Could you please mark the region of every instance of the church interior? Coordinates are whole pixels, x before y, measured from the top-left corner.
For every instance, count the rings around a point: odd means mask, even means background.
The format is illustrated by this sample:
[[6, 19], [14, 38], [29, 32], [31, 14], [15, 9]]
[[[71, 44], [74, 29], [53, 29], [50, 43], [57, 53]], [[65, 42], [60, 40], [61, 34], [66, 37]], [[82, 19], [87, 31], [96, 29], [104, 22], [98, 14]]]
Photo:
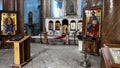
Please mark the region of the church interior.
[[119, 10], [120, 4], [120, 0], [0, 0], [0, 25], [1, 23], [0, 32], [0, 68], [120, 68], [120, 38], [119, 40], [120, 34], [120, 19], [119, 21], [120, 13], [119, 15], [120, 9]]

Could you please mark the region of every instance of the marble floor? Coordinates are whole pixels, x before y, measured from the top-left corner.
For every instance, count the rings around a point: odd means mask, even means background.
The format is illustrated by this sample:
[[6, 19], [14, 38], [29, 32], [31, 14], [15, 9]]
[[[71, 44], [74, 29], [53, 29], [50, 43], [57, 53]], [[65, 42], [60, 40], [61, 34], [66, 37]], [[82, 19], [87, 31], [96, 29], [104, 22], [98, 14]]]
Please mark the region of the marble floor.
[[[86, 67], [82, 67], [80, 64], [80, 62], [84, 60], [84, 54], [82, 53], [78, 50], [78, 46], [76, 45], [49, 45], [37, 43], [31, 43], [31, 54], [32, 60], [27, 64], [22, 67], [23, 68], [84, 68]], [[11, 48], [9, 49], [0, 49], [0, 68], [13, 68], [9, 65], [13, 64], [13, 49]], [[101, 57], [99, 56], [88, 55], [88, 58], [91, 64], [91, 67], [88, 68], [102, 68], [100, 67], [101, 63]]]

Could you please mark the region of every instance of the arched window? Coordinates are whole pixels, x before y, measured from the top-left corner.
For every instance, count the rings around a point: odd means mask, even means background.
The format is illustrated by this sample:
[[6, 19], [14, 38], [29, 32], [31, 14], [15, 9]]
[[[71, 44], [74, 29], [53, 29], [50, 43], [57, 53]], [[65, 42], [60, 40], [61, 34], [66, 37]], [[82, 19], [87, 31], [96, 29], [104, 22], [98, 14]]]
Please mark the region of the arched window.
[[62, 24], [62, 30], [63, 34], [66, 34], [68, 31], [68, 20], [67, 19], [63, 19]]
[[28, 14], [28, 18], [29, 24], [33, 24], [33, 13], [30, 11]]

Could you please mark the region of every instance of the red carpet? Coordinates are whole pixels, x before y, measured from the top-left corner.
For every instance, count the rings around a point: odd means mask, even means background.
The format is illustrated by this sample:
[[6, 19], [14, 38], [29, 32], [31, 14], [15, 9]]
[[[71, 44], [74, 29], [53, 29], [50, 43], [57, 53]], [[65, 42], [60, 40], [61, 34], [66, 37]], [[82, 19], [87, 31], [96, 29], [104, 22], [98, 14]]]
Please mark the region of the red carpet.
[[65, 37], [65, 35], [60, 35], [62, 36], [58, 36], [55, 38], [53, 39], [61, 39]]

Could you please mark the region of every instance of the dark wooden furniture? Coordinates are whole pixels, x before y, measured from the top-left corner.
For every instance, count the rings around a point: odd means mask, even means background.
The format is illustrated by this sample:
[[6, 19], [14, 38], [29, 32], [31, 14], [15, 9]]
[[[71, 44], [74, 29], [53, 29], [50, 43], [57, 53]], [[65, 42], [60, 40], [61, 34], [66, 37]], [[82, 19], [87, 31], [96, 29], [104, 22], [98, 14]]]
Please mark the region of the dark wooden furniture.
[[98, 39], [92, 40], [91, 38], [87, 38], [86, 42], [83, 38], [82, 52], [83, 51], [85, 50], [85, 45], [86, 47], [87, 53], [89, 54], [98, 56], [99, 54], [100, 43], [100, 39]]
[[27, 63], [30, 59], [31, 61], [30, 50], [30, 36], [23, 36], [25, 37], [18, 41], [13, 41], [7, 40], [6, 43], [13, 43], [14, 45], [14, 64], [11, 66], [16, 66], [20, 67]]
[[1, 46], [2, 48], [6, 46], [6, 45], [5, 41], [8, 39], [5, 37], [1, 37]]
[[[119, 46], [115, 44], [115, 46], [112, 44], [113, 46], [112, 47], [107, 47], [110, 46], [112, 45], [108, 45], [108, 46], [105, 44], [104, 43], [104, 47], [101, 48], [102, 55], [101, 68], [120, 68], [120, 58], [117, 58], [117, 54], [118, 55], [116, 52], [117, 50], [120, 51], [120, 48], [117, 48]], [[115, 47], [116, 45], [117, 47]], [[119, 55], [120, 55], [120, 54], [119, 53]]]
[[1, 39], [1, 47], [0, 48], [7, 48], [12, 47], [10, 46], [14, 44], [12, 43], [6, 43], [7, 39], [8, 41], [8, 36], [2, 36]]
[[[85, 7], [83, 13], [84, 11], [83, 16], [83, 23], [84, 21], [83, 25], [83, 29], [82, 33], [85, 35], [90, 36], [90, 38], [89, 36], [85, 42], [84, 41], [83, 39], [83, 50], [85, 50], [85, 46], [84, 48], [85, 44], [87, 47], [86, 46], [87, 50], [87, 51], [89, 54], [98, 55], [99, 55], [99, 49], [101, 46], [101, 29], [102, 25], [100, 25], [102, 22], [102, 7], [101, 6], [98, 6], [94, 7]], [[91, 37], [95, 38], [96, 39], [91, 39]]]

